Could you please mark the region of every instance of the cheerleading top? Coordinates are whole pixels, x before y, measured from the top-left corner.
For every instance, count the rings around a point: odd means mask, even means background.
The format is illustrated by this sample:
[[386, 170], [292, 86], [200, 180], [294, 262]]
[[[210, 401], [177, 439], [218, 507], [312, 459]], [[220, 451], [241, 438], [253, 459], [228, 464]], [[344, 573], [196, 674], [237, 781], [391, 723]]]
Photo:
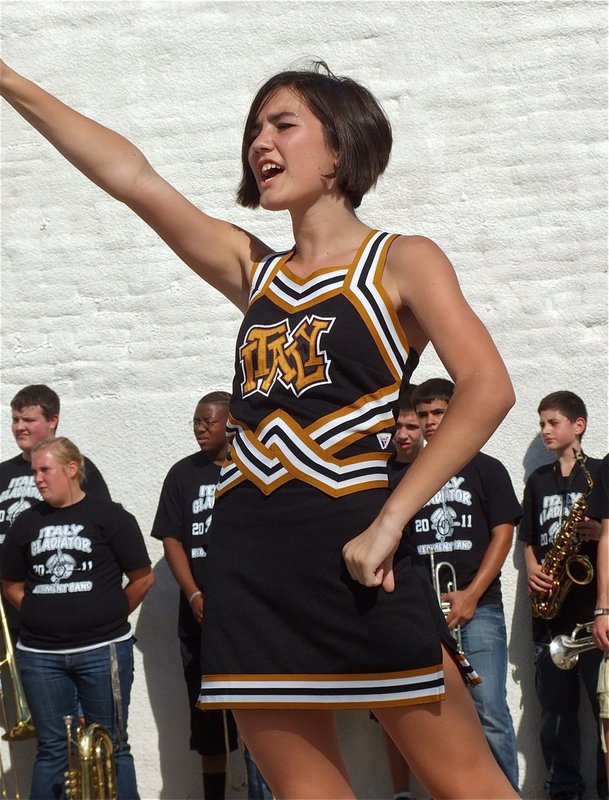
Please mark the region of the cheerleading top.
[[231, 451], [219, 478], [218, 497], [247, 479], [267, 495], [295, 478], [336, 498], [361, 490], [387, 487], [387, 463], [400, 383], [410, 377], [419, 357], [410, 347], [381, 280], [388, 250], [397, 235], [371, 230], [350, 265], [320, 269], [303, 279], [290, 271], [289, 264], [293, 251], [270, 254], [254, 267], [249, 305], [238, 337], [229, 429], [234, 435]]

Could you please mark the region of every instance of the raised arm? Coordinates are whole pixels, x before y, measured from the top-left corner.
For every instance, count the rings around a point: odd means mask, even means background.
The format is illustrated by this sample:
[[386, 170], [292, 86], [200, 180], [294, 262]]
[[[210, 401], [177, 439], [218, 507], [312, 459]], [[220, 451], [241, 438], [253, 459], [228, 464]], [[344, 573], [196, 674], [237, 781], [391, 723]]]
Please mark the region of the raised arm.
[[392, 558], [407, 522], [441, 486], [475, 455], [496, 429], [514, 403], [514, 393], [505, 366], [488, 332], [464, 299], [452, 266], [440, 248], [424, 237], [399, 237], [389, 251], [383, 283], [399, 314], [411, 344], [419, 353], [430, 340], [456, 387], [441, 426], [390, 496], [373, 526], [346, 546], [344, 553], [348, 569], [353, 578], [368, 586], [382, 584], [387, 591], [393, 588]]
[[204, 214], [159, 176], [139, 149], [121, 135], [80, 114], [0, 61], [0, 93], [14, 109], [37, 130], [71, 163], [88, 178], [109, 194], [127, 205], [151, 227], [187, 265], [241, 309], [246, 306], [251, 263], [269, 250], [260, 241], [238, 227]]

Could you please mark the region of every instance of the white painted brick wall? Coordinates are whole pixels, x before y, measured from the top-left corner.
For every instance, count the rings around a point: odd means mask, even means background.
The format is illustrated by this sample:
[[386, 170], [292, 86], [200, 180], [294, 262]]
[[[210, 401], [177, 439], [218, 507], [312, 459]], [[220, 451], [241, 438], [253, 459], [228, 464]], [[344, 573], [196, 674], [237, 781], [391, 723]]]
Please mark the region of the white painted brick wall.
[[[382, 100], [394, 126], [395, 148], [387, 174], [361, 207], [361, 217], [374, 226], [432, 236], [452, 258], [466, 294], [493, 334], [509, 366], [518, 396], [518, 404], [485, 449], [504, 460], [520, 494], [525, 470], [545, 457], [537, 439], [537, 400], [549, 391], [568, 387], [585, 397], [591, 417], [585, 445], [595, 457], [607, 452], [606, 2], [214, 2], [6, 2], [2, 2], [3, 58], [80, 110], [134, 139], [161, 173], [209, 213], [234, 220], [280, 248], [291, 243], [287, 218], [236, 208], [241, 126], [252, 94], [267, 76], [306, 58], [324, 57], [334, 70], [365, 82]], [[42, 381], [56, 388], [63, 400], [61, 426], [101, 468], [115, 497], [135, 514], [148, 534], [162, 480], [171, 463], [194, 449], [188, 423], [195, 400], [206, 390], [230, 387], [233, 342], [240, 318], [230, 305], [188, 271], [142, 223], [76, 173], [7, 106], [2, 107], [2, 459], [12, 455], [8, 403], [18, 387]], [[175, 593], [155, 542], [149, 542], [159, 580], [136, 621], [140, 652], [129, 724], [143, 798], [200, 796], [196, 757], [187, 752], [187, 728], [175, 637]], [[538, 712], [534, 692], [526, 593], [518, 555], [508, 557], [504, 578], [510, 644], [509, 700], [516, 723], [525, 797], [541, 798], [544, 773], [537, 741]], [[378, 730], [365, 713], [352, 712], [340, 720], [359, 797], [389, 796], [389, 786]], [[417, 375], [418, 380], [438, 374], [438, 361], [427, 352]], [[585, 714], [587, 753], [594, 748], [595, 732]], [[588, 797], [595, 794], [587, 756]]]

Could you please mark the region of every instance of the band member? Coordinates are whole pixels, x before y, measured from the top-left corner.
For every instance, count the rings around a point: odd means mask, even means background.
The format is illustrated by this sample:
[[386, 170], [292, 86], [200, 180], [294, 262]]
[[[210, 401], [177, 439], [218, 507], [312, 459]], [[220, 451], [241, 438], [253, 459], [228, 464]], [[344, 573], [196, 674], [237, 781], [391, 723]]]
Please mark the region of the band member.
[[[463, 651], [482, 677], [482, 683], [471, 691], [486, 736], [494, 756], [514, 788], [518, 789], [518, 764], [515, 734], [506, 694], [508, 659], [506, 630], [499, 574], [512, 545], [514, 527], [521, 515], [521, 509], [506, 468], [496, 459], [480, 451], [460, 469], [414, 516], [409, 525], [420, 563], [432, 576], [443, 601], [450, 604], [447, 620], [449, 628], [458, 630]], [[437, 378], [425, 381], [413, 391], [412, 401], [427, 444], [437, 436], [453, 397], [454, 385], [450, 380]], [[442, 563], [451, 566], [439, 568]]]
[[[151, 225], [188, 265], [246, 313], [235, 351], [237, 368], [231, 401], [232, 457], [221, 473], [207, 558], [201, 708], [233, 708], [240, 731], [276, 797], [354, 797], [340, 750], [332, 708], [370, 707], [434, 798], [508, 798], [517, 796], [492, 757], [463, 679], [476, 680], [470, 666], [458, 653], [427, 577], [411, 564], [411, 550], [401, 533], [408, 519], [484, 444], [515, 399], [506, 369], [487, 331], [466, 303], [447, 257], [430, 239], [377, 231], [360, 220], [354, 211], [387, 166], [392, 140], [388, 119], [373, 95], [353, 79], [336, 77], [322, 64], [313, 69], [283, 72], [266, 81], [254, 98], [245, 126], [242, 150], [243, 175], [237, 197], [242, 206], [290, 213], [295, 246], [279, 253], [241, 228], [203, 214], [160, 177], [132, 143], [74, 111], [9, 68], [2, 70], [2, 95], [74, 165]], [[399, 388], [430, 340], [457, 386], [442, 429], [388, 496], [386, 463]]]
[[[591, 618], [596, 596], [594, 581], [573, 585], [551, 619], [532, 615], [532, 629], [535, 652], [536, 689], [541, 708], [540, 742], [548, 774], [546, 789], [552, 800], [567, 800], [581, 798], [585, 788], [580, 769], [580, 739], [579, 710], [581, 677], [597, 722], [599, 717], [597, 684], [602, 652], [594, 649], [581, 654], [575, 667], [570, 670], [559, 669], [552, 661], [549, 651], [550, 640], [561, 634], [571, 634], [576, 625]], [[582, 399], [571, 391], [556, 391], [543, 398], [538, 407], [540, 430], [544, 445], [554, 456], [554, 462], [540, 467], [529, 476], [524, 491], [523, 514], [518, 537], [524, 544], [524, 557], [528, 578], [528, 589], [532, 596], [544, 597], [553, 585], [553, 577], [542, 569], [543, 560], [552, 548], [578, 500], [589, 491], [588, 476], [594, 481], [600, 461], [583, 454], [581, 441], [587, 425], [587, 409]], [[600, 529], [600, 523], [585, 517], [577, 528], [576, 534], [582, 542], [580, 553], [595, 563]], [[599, 742], [596, 773], [598, 798], [607, 799], [607, 780], [602, 750]], [[575, 453], [582, 455], [583, 465], [578, 462]]]
[[112, 737], [119, 800], [138, 798], [134, 766], [127, 738], [128, 709], [133, 676], [133, 637], [127, 616], [141, 603], [154, 580], [141, 531], [134, 517], [115, 502], [83, 492], [84, 459], [74, 444], [63, 436], [41, 441], [31, 449], [34, 478], [43, 501], [21, 514], [9, 530], [2, 552], [2, 586], [7, 600], [22, 613], [22, 625], [17, 646], [17, 662], [37, 736], [37, 753], [32, 775], [31, 798], [54, 800], [62, 796], [68, 760], [64, 716], [84, 717], [85, 724], [100, 723]]
[[166, 560], [181, 590], [178, 623], [178, 634], [190, 709], [190, 748], [201, 755], [204, 793], [205, 800], [222, 800], [225, 796], [226, 772], [225, 719], [229, 751], [238, 748], [237, 731], [231, 711], [214, 710], [204, 711], [196, 708], [200, 686], [201, 668], [201, 651], [206, 645], [201, 640], [201, 623], [203, 615], [205, 591], [205, 566], [216, 486], [228, 449], [226, 429], [230, 396], [229, 392], [217, 391], [204, 395], [196, 405], [192, 422], [194, 435], [200, 450], [176, 463], [169, 471], [164, 482], [152, 530], [152, 536], [162, 541]]
[[599, 715], [601, 722], [601, 744], [605, 757], [605, 769], [609, 779], [609, 453], [602, 460], [598, 470], [594, 487], [589, 499], [587, 511], [589, 517], [600, 521], [601, 529], [597, 552], [596, 571], [597, 600], [594, 612], [594, 622], [593, 635], [597, 645], [605, 653], [600, 667], [597, 689], [599, 705]]

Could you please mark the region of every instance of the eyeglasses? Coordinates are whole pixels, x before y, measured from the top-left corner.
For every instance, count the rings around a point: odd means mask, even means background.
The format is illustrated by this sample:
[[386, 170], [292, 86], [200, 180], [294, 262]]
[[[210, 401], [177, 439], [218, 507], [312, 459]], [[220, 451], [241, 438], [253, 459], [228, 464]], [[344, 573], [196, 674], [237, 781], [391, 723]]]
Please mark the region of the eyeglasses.
[[202, 429], [209, 430], [221, 420], [217, 419], [213, 420], [209, 419], [202, 419], [196, 418], [192, 420], [191, 425], [193, 429]]

